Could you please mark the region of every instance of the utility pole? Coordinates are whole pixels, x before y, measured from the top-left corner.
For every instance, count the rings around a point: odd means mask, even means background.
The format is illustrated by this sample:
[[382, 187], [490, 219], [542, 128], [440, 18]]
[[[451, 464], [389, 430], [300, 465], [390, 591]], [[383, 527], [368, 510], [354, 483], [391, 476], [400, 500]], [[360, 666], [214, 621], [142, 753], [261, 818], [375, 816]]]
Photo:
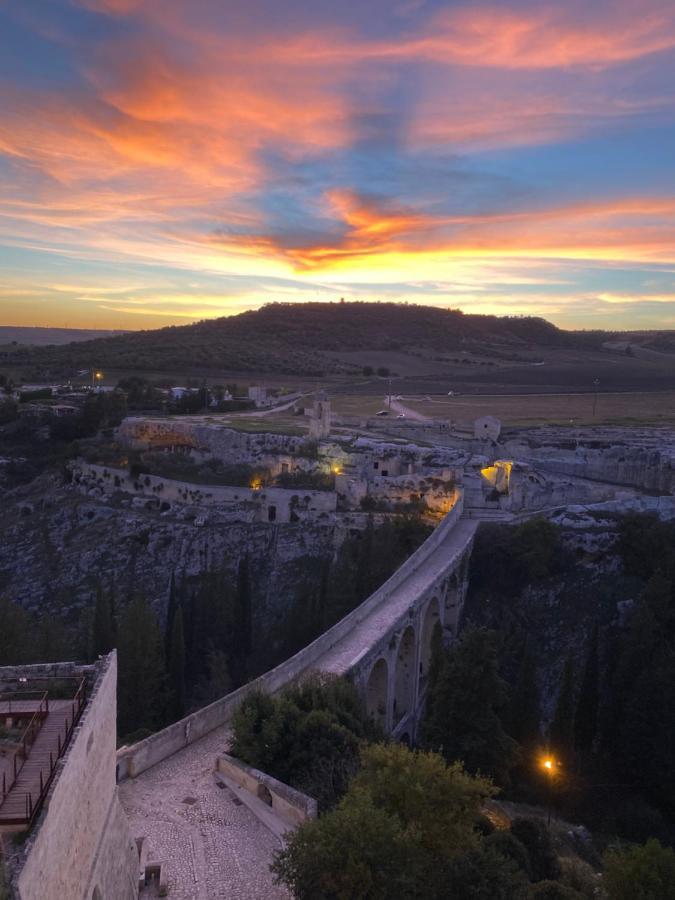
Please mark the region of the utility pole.
[[593, 418], [595, 418], [596, 412], [597, 403], [598, 395], [598, 388], [600, 383], [599, 379], [595, 378], [593, 382], [594, 389], [593, 410]]

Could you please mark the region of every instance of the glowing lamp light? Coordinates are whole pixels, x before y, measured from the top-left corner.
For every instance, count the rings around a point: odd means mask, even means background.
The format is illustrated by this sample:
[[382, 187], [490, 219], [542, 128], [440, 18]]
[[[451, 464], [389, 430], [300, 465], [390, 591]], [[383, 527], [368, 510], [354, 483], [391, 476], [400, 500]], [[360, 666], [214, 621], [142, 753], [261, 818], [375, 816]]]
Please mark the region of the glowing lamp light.
[[543, 763], [544, 768], [548, 770], [552, 770], [553, 766], [553, 761], [550, 759], [545, 759]]
[[339, 475], [341, 474], [341, 470], [339, 466], [335, 464], [332, 468], [332, 473], [335, 475]]
[[252, 490], [256, 491], [260, 490], [262, 486], [262, 482], [260, 478], [255, 478], [250, 481], [250, 486]]

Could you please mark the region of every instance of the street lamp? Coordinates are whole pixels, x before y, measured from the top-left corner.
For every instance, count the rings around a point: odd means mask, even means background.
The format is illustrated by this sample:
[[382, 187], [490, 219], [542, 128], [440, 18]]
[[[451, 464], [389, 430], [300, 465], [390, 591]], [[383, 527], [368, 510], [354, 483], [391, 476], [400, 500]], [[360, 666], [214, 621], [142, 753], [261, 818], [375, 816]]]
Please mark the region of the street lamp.
[[553, 784], [556, 774], [557, 768], [559, 765], [554, 758], [547, 756], [542, 761], [542, 767], [546, 775], [548, 782], [548, 800], [547, 823], [550, 827], [551, 819], [551, 813], [553, 794]]

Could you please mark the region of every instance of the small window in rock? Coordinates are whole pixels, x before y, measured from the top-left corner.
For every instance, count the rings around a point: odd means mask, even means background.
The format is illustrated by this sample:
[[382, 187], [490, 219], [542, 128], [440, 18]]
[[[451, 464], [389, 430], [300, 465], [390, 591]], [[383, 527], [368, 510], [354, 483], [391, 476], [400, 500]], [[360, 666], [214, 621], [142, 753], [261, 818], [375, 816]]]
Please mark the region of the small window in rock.
[[268, 521], [273, 523], [276, 519], [276, 507], [271, 505], [268, 509]]
[[381, 474], [384, 476], [388, 476], [388, 470], [385, 470], [383, 469]]
[[374, 462], [373, 465], [373, 467], [376, 471], [379, 467], [379, 462]]

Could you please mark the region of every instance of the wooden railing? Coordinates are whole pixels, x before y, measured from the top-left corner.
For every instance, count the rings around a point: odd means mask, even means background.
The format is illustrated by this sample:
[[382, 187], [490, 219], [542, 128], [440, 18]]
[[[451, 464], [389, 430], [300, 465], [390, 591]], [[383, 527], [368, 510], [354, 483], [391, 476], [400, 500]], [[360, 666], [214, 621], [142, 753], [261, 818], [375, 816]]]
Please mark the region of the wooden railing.
[[[76, 692], [71, 703], [70, 715], [66, 717], [64, 725], [57, 733], [57, 747], [50, 751], [48, 768], [41, 767], [39, 773], [39, 786], [32, 790], [23, 792], [23, 799], [24, 813], [22, 817], [15, 816], [10, 819], [3, 819], [1, 806], [0, 810], [0, 824], [23, 825], [27, 828], [31, 827], [41, 809], [53, 779], [58, 761], [67, 748], [75, 728], [79, 721], [86, 702], [86, 680], [83, 676], [78, 684]], [[3, 778], [3, 799], [11, 789], [11, 785], [5, 792], [4, 775]], [[15, 773], [12, 785], [14, 784], [21, 767]]]

